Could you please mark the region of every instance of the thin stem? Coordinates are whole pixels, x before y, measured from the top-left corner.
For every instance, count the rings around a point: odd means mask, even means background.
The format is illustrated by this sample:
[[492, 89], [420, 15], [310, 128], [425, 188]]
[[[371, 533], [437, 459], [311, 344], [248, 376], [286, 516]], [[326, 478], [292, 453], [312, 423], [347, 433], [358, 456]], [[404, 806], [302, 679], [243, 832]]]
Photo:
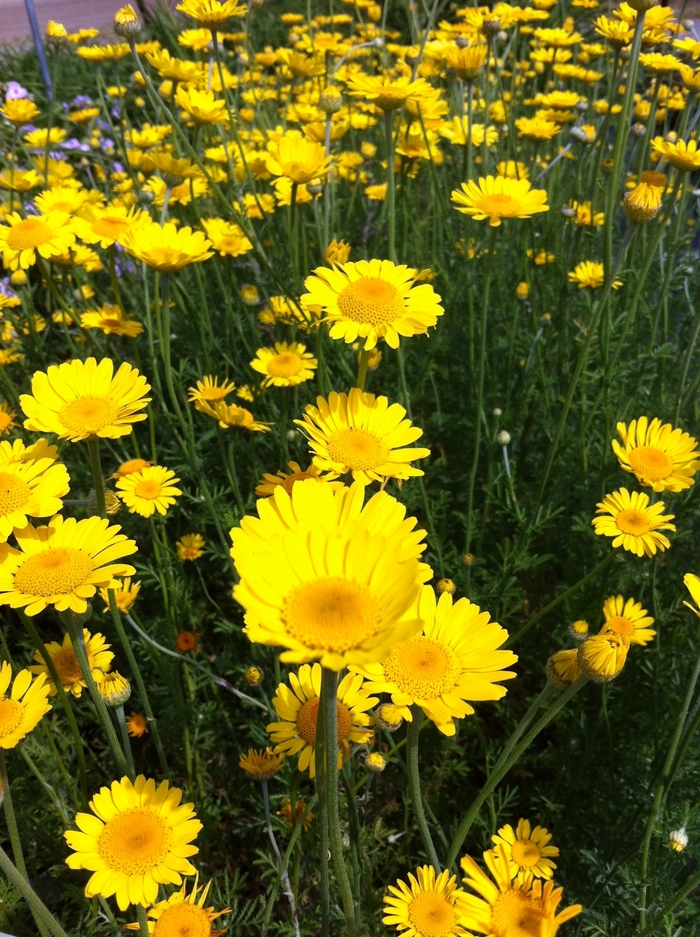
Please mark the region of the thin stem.
[[115, 706], [115, 712], [122, 739], [122, 743], [126, 756], [128, 766], [132, 777], [136, 774], [130, 739], [126, 722], [125, 714], [123, 705]]
[[53, 937], [68, 937], [65, 931], [31, 887], [28, 882], [11, 861], [4, 850], [0, 846], [0, 868], [7, 878], [27, 902], [37, 922], [41, 920]]
[[294, 930], [296, 937], [300, 937], [299, 919], [295, 899], [294, 893], [292, 889], [287, 867], [284, 863], [276, 840], [272, 826], [269, 800], [268, 783], [267, 779], [263, 779], [261, 783], [262, 788], [267, 832], [276, 857], [280, 873], [284, 883], [284, 893], [287, 897], [289, 901]]
[[88, 453], [93, 482], [96, 498], [97, 512], [101, 518], [106, 518], [106, 507], [104, 483], [101, 466], [99, 447], [99, 438], [96, 436], [88, 438]]
[[433, 842], [425, 813], [422, 797], [419, 769], [419, 735], [423, 718], [423, 710], [415, 704], [411, 706], [412, 720], [408, 723], [407, 734], [407, 747], [406, 751], [408, 774], [409, 790], [414, 812], [427, 854], [436, 872], [440, 872], [441, 868]]
[[650, 925], [642, 930], [638, 937], [646, 937], [654, 932], [658, 933], [657, 928], [682, 900], [684, 900], [700, 883], [700, 870], [691, 876], [683, 887], [677, 890], [658, 915], [653, 920]]
[[366, 381], [370, 352], [364, 349], [361, 349], [360, 353], [358, 369], [357, 386], [360, 390], [364, 390]]
[[28, 880], [28, 876], [13, 805], [4, 749], [0, 747], [0, 779], [4, 796], [3, 804], [8, 831], [16, 866], [24, 878]]
[[386, 144], [387, 150], [387, 209], [389, 230], [388, 241], [388, 250], [389, 260], [396, 262], [395, 249], [396, 219], [395, 201], [396, 203], [392, 127], [393, 129], [392, 111], [386, 111], [384, 115]]
[[341, 897], [345, 919], [347, 937], [355, 937], [356, 931], [354, 904], [350, 882], [343, 855], [343, 848], [339, 814], [339, 777], [337, 757], [338, 749], [337, 714], [337, 695], [338, 673], [323, 667], [319, 713], [323, 720], [326, 748], [327, 804], [331, 859]]
[[139, 926], [140, 937], [150, 937], [150, 933], [148, 925], [147, 912], [145, 906], [138, 904], [140, 905], [136, 905], [136, 909]]
[[[321, 887], [321, 937], [328, 937], [330, 917], [330, 878], [329, 855], [330, 848], [328, 806], [328, 760], [326, 756], [327, 748], [326, 730], [325, 721], [322, 716], [320, 701], [317, 718], [316, 739], [315, 750], [313, 756], [315, 762], [317, 793], [319, 801], [319, 864]], [[276, 673], [276, 683], [280, 677]], [[275, 660], [277, 665], [278, 659], [276, 655]]]

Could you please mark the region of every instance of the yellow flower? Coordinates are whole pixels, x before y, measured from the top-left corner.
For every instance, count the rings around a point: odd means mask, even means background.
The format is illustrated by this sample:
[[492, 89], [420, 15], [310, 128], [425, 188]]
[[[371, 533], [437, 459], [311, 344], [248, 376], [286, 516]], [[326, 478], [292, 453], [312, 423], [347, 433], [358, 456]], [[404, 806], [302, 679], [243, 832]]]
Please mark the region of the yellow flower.
[[388, 887], [389, 894], [383, 898], [384, 906], [383, 923], [389, 926], [395, 925], [402, 937], [470, 937], [463, 922], [466, 907], [465, 903], [467, 896], [463, 889], [457, 887], [455, 875], [451, 876], [447, 868], [438, 874], [434, 867], [426, 865], [417, 869], [417, 875], [408, 874], [408, 885], [402, 880]]
[[367, 687], [370, 692], [391, 694], [392, 701], [404, 719], [412, 721], [411, 705], [419, 705], [444, 735], [451, 736], [457, 731], [453, 719], [473, 714], [475, 709], [466, 701], [502, 699], [507, 690], [496, 682], [516, 677], [515, 673], [504, 669], [518, 660], [512, 652], [498, 649], [508, 637], [508, 632], [495, 622], [489, 622], [489, 614], [463, 598], [454, 603], [451, 594], [444, 592], [437, 601], [432, 587], [426, 586], [421, 593], [417, 614], [423, 623], [423, 633], [395, 644], [383, 662], [364, 665], [355, 668], [368, 679]]
[[102, 680], [96, 685], [100, 696], [108, 706], [116, 708], [123, 705], [131, 697], [131, 683], [116, 671], [112, 671], [103, 675]]
[[652, 141], [653, 154], [657, 157], [665, 156], [671, 165], [682, 172], [693, 172], [700, 169], [700, 152], [696, 140], [690, 140], [686, 143], [682, 139], [672, 143], [659, 136]]
[[623, 209], [628, 220], [636, 224], [644, 224], [654, 219], [661, 209], [664, 188], [641, 182], [631, 191], [626, 193], [623, 202]]
[[609, 19], [607, 16], [600, 16], [595, 21], [595, 32], [606, 39], [611, 48], [618, 50], [631, 43], [632, 39], [632, 30], [627, 22]]
[[[195, 879], [190, 895], [186, 895], [186, 885], [168, 898], [157, 903], [148, 912], [148, 932], [156, 937], [219, 937], [225, 931], [213, 929], [213, 922], [225, 914], [231, 913], [229, 908], [216, 912], [213, 907], [205, 907], [211, 882], [201, 889], [198, 888], [198, 878]], [[137, 923], [125, 926], [132, 930], [138, 930], [141, 926]]]
[[18, 99], [16, 100], [6, 100], [0, 112], [5, 119], [19, 127], [20, 126], [31, 123], [41, 112], [34, 102], [27, 99]]
[[32, 148], [44, 149], [53, 145], [61, 144], [65, 139], [67, 135], [66, 130], [57, 127], [53, 127], [48, 130], [44, 128], [31, 131], [25, 134], [23, 139], [28, 146]]
[[[62, 644], [50, 642], [45, 648], [52, 660], [58, 677], [64, 690], [78, 698], [87, 685], [76, 656], [69, 634], [65, 634]], [[83, 632], [84, 646], [93, 680], [99, 684], [111, 667], [114, 655], [103, 635], [99, 633], [92, 635], [84, 627]], [[56, 696], [57, 690], [49, 670], [40, 651], [36, 650], [34, 656], [36, 663], [29, 668], [36, 675], [45, 675], [49, 696]]]
[[440, 126], [439, 131], [440, 135], [447, 139], [454, 145], [465, 146], [470, 137], [473, 147], [483, 146], [484, 140], [489, 147], [494, 145], [498, 140], [498, 131], [491, 125], [487, 126], [480, 123], [472, 123], [470, 129], [468, 117], [456, 117]]
[[[289, 673], [290, 688], [284, 683], [280, 684], [272, 701], [276, 712], [281, 721], [269, 724], [266, 728], [273, 742], [277, 743], [275, 752], [290, 756], [299, 754], [298, 767], [300, 771], [309, 770], [309, 777], [314, 778], [316, 774], [315, 752], [321, 683], [322, 667], [317, 663], [312, 666], [305, 664], [299, 668], [298, 674]], [[343, 756], [350, 757], [350, 744], [363, 744], [371, 738], [373, 720], [367, 711], [379, 701], [370, 696], [365, 687], [361, 676], [347, 673], [338, 686], [337, 718], [338, 730], [338, 744], [337, 763], [340, 770]]]
[[241, 754], [239, 761], [239, 767], [252, 777], [258, 780], [269, 780], [281, 769], [285, 758], [284, 754], [280, 755], [273, 753], [272, 749], [268, 747], [265, 751], [250, 749], [246, 755]]
[[134, 228], [148, 221], [148, 214], [139, 209], [126, 207], [122, 205], [112, 205], [105, 208], [97, 207], [90, 208], [85, 215], [74, 220], [74, 229], [78, 238], [87, 244], [99, 244], [103, 249], [111, 246], [116, 243], [122, 244], [127, 234]]
[[258, 432], [269, 432], [271, 424], [259, 422], [255, 420], [252, 413], [245, 408], [234, 405], [228, 405], [223, 401], [216, 402], [212, 405], [203, 400], [195, 400], [195, 407], [201, 412], [217, 420], [222, 429], [233, 428], [245, 431]]
[[578, 648], [562, 649], [551, 656], [547, 661], [546, 672], [548, 680], [556, 687], [561, 690], [565, 689], [574, 683], [581, 675], [581, 670], [578, 661]]
[[475, 43], [463, 47], [451, 46], [446, 50], [445, 63], [462, 79], [468, 81], [476, 81], [485, 63], [488, 52], [488, 46], [484, 43]]
[[52, 211], [59, 211], [74, 215], [90, 206], [91, 193], [84, 189], [78, 189], [68, 186], [58, 186], [42, 192], [34, 198], [34, 204], [41, 214], [48, 214]]
[[[300, 821], [306, 810], [307, 804], [305, 797], [297, 797], [295, 804], [294, 817], [292, 817], [292, 809], [289, 797], [283, 800], [282, 807], [276, 814], [281, 817], [283, 823], [288, 827], [293, 830]], [[302, 832], [307, 832], [310, 828], [314, 815], [310, 810], [305, 816]]]
[[603, 502], [598, 503], [596, 513], [603, 516], [595, 517], [592, 521], [596, 534], [615, 538], [612, 544], [613, 548], [622, 547], [640, 557], [645, 554], [652, 557], [658, 550], [663, 551], [670, 546], [670, 541], [659, 531], [666, 530], [676, 531], [676, 526], [668, 522], [674, 520], [674, 515], [663, 515], [665, 505], [660, 501], [650, 506], [648, 497], [645, 493], [631, 492], [622, 487], [619, 491], [606, 495]]
[[253, 246], [239, 225], [218, 218], [213, 219], [203, 219], [202, 224], [214, 250], [219, 252], [220, 256], [230, 256], [235, 257], [240, 256], [252, 250]]
[[271, 141], [268, 147], [270, 154], [266, 161], [269, 172], [276, 176], [283, 176], [297, 184], [310, 182], [315, 179], [319, 179], [330, 172], [332, 161], [326, 154], [325, 147], [318, 143], [308, 140], [298, 131], [291, 130], [286, 132], [276, 140]]
[[174, 273], [193, 262], [201, 262], [212, 256], [211, 243], [201, 231], [194, 231], [188, 226], [178, 228], [174, 223], [168, 222], [162, 226], [156, 222], [150, 221], [129, 230], [123, 235], [123, 244], [127, 251], [150, 267], [162, 273]]
[[75, 237], [70, 223], [71, 219], [68, 213], [53, 211], [48, 214], [23, 218], [16, 212], [9, 213], [6, 217], [7, 225], [0, 225], [0, 248], [2, 252], [4, 266], [12, 270], [29, 268], [37, 262], [37, 254], [44, 259], [63, 254], [75, 243]]
[[384, 482], [391, 476], [402, 480], [425, 473], [411, 465], [411, 461], [429, 456], [429, 448], [407, 448], [422, 435], [422, 430], [404, 419], [407, 411], [397, 403], [390, 405], [386, 397], [366, 393], [354, 387], [349, 394], [332, 392], [327, 399], [318, 396], [316, 406], [310, 405], [306, 407], [303, 420], [295, 421], [309, 439], [311, 449], [315, 452], [314, 463], [319, 469], [339, 474], [352, 472], [354, 480], [366, 485], [376, 480]]
[[434, 89], [428, 82], [421, 78], [411, 81], [410, 77], [400, 77], [393, 79], [387, 76], [371, 76], [360, 73], [350, 77], [346, 82], [352, 96], [364, 98], [371, 101], [383, 111], [391, 111], [402, 107], [406, 101], [410, 100], [420, 104], [424, 102], [434, 94]]
[[116, 35], [122, 38], [132, 39], [141, 30], [141, 23], [132, 6], [128, 4], [119, 9], [114, 16], [113, 24], [113, 28]]
[[105, 358], [98, 363], [92, 357], [83, 362], [77, 359], [58, 365], [51, 365], [46, 372], [36, 371], [32, 379], [32, 394], [20, 395], [20, 404], [27, 418], [24, 422], [25, 428], [37, 432], [51, 432], [75, 442], [93, 437], [116, 438], [132, 433], [132, 423], [146, 419], [146, 415], [136, 412], [147, 406], [150, 399], [144, 396], [150, 389], [144, 376], [125, 362], [114, 375], [112, 359]]
[[13, 608], [24, 608], [27, 615], [34, 616], [51, 604], [59, 611], [71, 610], [78, 613], [86, 612], [88, 598], [92, 597], [98, 588], [117, 588], [116, 576], [131, 576], [136, 572], [132, 566], [117, 561], [122, 557], [135, 553], [137, 549], [135, 542], [119, 532], [120, 526], [109, 526], [106, 519], [92, 517], [77, 521], [73, 517], [66, 520], [57, 514], [46, 526], [35, 528], [30, 524], [15, 533], [19, 551], [6, 544], [0, 545], [0, 605], [8, 605]]
[[178, 558], [182, 561], [193, 561], [199, 559], [203, 554], [203, 549], [207, 542], [199, 533], [183, 535], [176, 543], [176, 550]]
[[476, 894], [468, 894], [466, 898], [466, 911], [461, 920], [464, 926], [472, 931], [497, 937], [520, 937], [524, 935], [538, 935], [554, 937], [561, 925], [581, 913], [582, 905], [572, 905], [557, 914], [557, 908], [563, 896], [563, 888], [555, 888], [551, 880], [544, 883], [538, 879], [522, 882], [515, 881], [508, 855], [503, 845], [499, 844], [496, 848], [483, 853], [484, 861], [492, 877], [487, 876], [471, 857], [465, 856], [460, 863], [465, 875], [462, 882]]
[[515, 126], [518, 131], [518, 136], [522, 137], [526, 137], [537, 142], [544, 142], [549, 140], [558, 135], [561, 129], [558, 123], [538, 117], [528, 118], [525, 117], [515, 120]]
[[656, 52], [640, 54], [639, 59], [640, 64], [656, 75], [667, 74], [677, 71], [682, 62], [672, 54], [664, 54]]
[[589, 226], [594, 227], [603, 225], [605, 218], [604, 212], [597, 212], [593, 215], [592, 208], [592, 203], [588, 201], [581, 203], [574, 200], [569, 203], [569, 207], [575, 212], [573, 219], [575, 224], [581, 226]]
[[471, 181], [462, 184], [462, 191], [456, 190], [452, 191], [452, 200], [457, 210], [478, 220], [488, 219], [491, 226], [499, 226], [503, 218], [527, 218], [536, 213], [548, 211], [546, 190], [533, 190], [528, 180], [522, 179], [516, 180], [501, 176], [488, 176], [479, 178], [478, 183]]
[[17, 425], [14, 420], [17, 415], [15, 411], [11, 409], [7, 402], [4, 401], [0, 403], [0, 435], [9, 434]]
[[338, 671], [350, 663], [368, 663], [384, 659], [394, 643], [419, 633], [422, 626], [414, 608], [421, 586], [431, 574], [428, 566], [418, 561], [424, 549], [424, 531], [415, 529], [416, 519], [405, 517], [405, 508], [385, 492], [378, 493], [363, 506], [365, 487], [359, 484], [333, 491], [329, 484], [310, 479], [295, 483], [290, 495], [279, 485], [271, 498], [257, 501], [259, 519], [246, 516], [230, 534], [234, 545], [231, 552], [240, 580], [232, 595], [246, 608], [246, 633], [251, 641], [288, 648], [280, 657], [285, 662], [303, 662], [319, 659], [324, 666]]
[[194, 875], [196, 870], [188, 860], [199, 851], [191, 844], [203, 826], [195, 817], [192, 803], [180, 805], [182, 791], [163, 781], [156, 790], [155, 780], [139, 775], [133, 783], [126, 777], [112, 783], [111, 788], [103, 787], [90, 803], [92, 814], [78, 813], [75, 822], [81, 832], [70, 830], [64, 834], [68, 846], [76, 851], [65, 860], [70, 869], [88, 869], [92, 874], [84, 891], [87, 898], [99, 895], [106, 898], [116, 895], [118, 907], [124, 912], [131, 904], [151, 905], [157, 900], [159, 884], [182, 884], [182, 875]]
[[366, 197], [371, 201], [383, 201], [386, 199], [387, 191], [387, 183], [382, 183], [380, 184], [366, 186], [364, 190]]
[[537, 878], [551, 879], [556, 865], [551, 859], [559, 855], [559, 847], [548, 845], [553, 836], [545, 828], [538, 826], [532, 828], [528, 820], [520, 819], [515, 830], [508, 824], [501, 828], [491, 838], [496, 846], [502, 845], [510, 864], [510, 874], [520, 883], [524, 883], [529, 876]]
[[603, 610], [605, 621], [600, 633], [612, 632], [627, 639], [630, 644], [646, 645], [657, 633], [650, 626], [654, 624], [654, 619], [647, 614], [647, 610], [642, 608], [641, 604], [630, 598], [625, 601], [622, 595], [612, 596], [604, 601]]
[[[569, 272], [569, 281], [573, 283], [577, 283], [579, 289], [587, 288], [596, 289], [602, 287], [605, 281], [604, 274], [604, 267], [603, 263], [592, 261], [583, 261], [576, 266], [574, 270]], [[616, 279], [611, 286], [615, 289], [619, 288], [622, 284], [621, 279]]]
[[248, 9], [246, 4], [238, 4], [236, 0], [195, 0], [184, 0], [176, 9], [206, 26], [216, 26], [224, 23], [233, 17], [244, 17]]
[[186, 88], [179, 84], [175, 96], [175, 101], [192, 120], [199, 124], [226, 124], [230, 120], [225, 99], [216, 98], [214, 92], [207, 90], [198, 90], [194, 88]]
[[342, 482], [333, 481], [339, 476], [333, 472], [324, 473], [313, 463], [304, 471], [297, 462], [291, 461], [287, 464], [291, 470], [291, 474], [279, 469], [275, 476], [264, 472], [261, 480], [255, 490], [256, 495], [263, 497], [274, 495], [275, 488], [282, 485], [289, 495], [295, 483], [310, 478], [329, 483], [334, 490], [343, 486]]
[[[684, 575], [684, 583], [696, 605], [700, 607], [700, 578], [694, 574], [690, 573]], [[700, 618], [700, 610], [685, 600], [683, 604], [694, 612]]]
[[136, 513], [147, 518], [152, 516], [156, 510], [163, 516], [183, 492], [174, 485], [179, 481], [173, 471], [158, 465], [154, 465], [144, 468], [138, 472], [127, 475], [119, 479], [116, 486], [119, 491], [119, 496], [127, 506], [130, 513]]
[[144, 468], [153, 464], [152, 462], [138, 458], [136, 459], [129, 460], [120, 465], [116, 473], [111, 476], [112, 479], [117, 479], [133, 473], [141, 471]]
[[596, 682], [608, 682], [618, 676], [625, 664], [630, 644], [629, 638], [624, 635], [603, 631], [598, 634], [587, 638], [578, 649], [578, 663], [583, 674]]
[[309, 292], [302, 297], [304, 307], [319, 306], [325, 310], [331, 337], [344, 339], [346, 343], [352, 343], [359, 337], [364, 338], [365, 351], [374, 348], [381, 337], [392, 347], [399, 348], [399, 337], [426, 333], [444, 311], [440, 303], [440, 298], [429, 284], [414, 285], [416, 270], [402, 265], [396, 266], [390, 260], [375, 260], [337, 265], [332, 269], [320, 267], [304, 283]]
[[[115, 580], [116, 584], [113, 588], [116, 604], [118, 609], [121, 614], [126, 614], [137, 599], [141, 586], [141, 582], [135, 582], [132, 584], [130, 577], [126, 577], [123, 581]], [[108, 588], [100, 588], [100, 595], [105, 605], [104, 613], [108, 614], [110, 611]]]
[[623, 444], [612, 440], [612, 446], [622, 469], [635, 475], [640, 483], [658, 492], [666, 490], [677, 492], [690, 487], [694, 482], [694, 475], [700, 468], [700, 454], [695, 438], [670, 424], [664, 424], [656, 417], [650, 423], [647, 417], [641, 417], [627, 426], [621, 422], [616, 425]]
[[42, 184], [42, 178], [34, 169], [28, 170], [17, 169], [13, 166], [0, 172], [0, 187], [17, 192], [26, 192]]
[[132, 712], [126, 720], [127, 730], [129, 736], [139, 738], [148, 732], [148, 721], [143, 714]]
[[0, 542], [5, 542], [13, 532], [13, 528], [22, 529], [27, 526], [29, 517], [50, 517], [62, 510], [62, 498], [68, 493], [70, 479], [64, 464], [54, 464], [54, 460], [48, 457], [36, 460], [0, 463]]
[[192, 387], [188, 388], [188, 394], [190, 401], [194, 402], [198, 401], [210, 403], [215, 403], [221, 401], [235, 389], [235, 384], [226, 380], [220, 385], [218, 377], [204, 376], [202, 380], [196, 382], [196, 388]]
[[327, 264], [331, 265], [335, 263], [341, 265], [348, 261], [351, 251], [350, 245], [343, 240], [339, 241], [333, 239], [328, 246], [324, 254], [324, 259]]
[[107, 335], [118, 335], [133, 338], [145, 331], [143, 325], [136, 320], [125, 317], [120, 307], [116, 304], [106, 303], [96, 310], [89, 311], [81, 315], [81, 326], [86, 329], [98, 329]]
[[[0, 667], [0, 749], [12, 749], [34, 729], [41, 719], [52, 708], [46, 699], [50, 689], [43, 674], [33, 680], [30, 670], [25, 669], [20, 671], [12, 683], [12, 668], [8, 662], [3, 661]], [[8, 696], [11, 681], [12, 688]]]
[[294, 387], [306, 381], [314, 378], [314, 372], [317, 367], [317, 360], [306, 349], [305, 345], [295, 342], [276, 342], [274, 348], [261, 348], [257, 350], [255, 359], [249, 363], [253, 369], [265, 375], [262, 386]]

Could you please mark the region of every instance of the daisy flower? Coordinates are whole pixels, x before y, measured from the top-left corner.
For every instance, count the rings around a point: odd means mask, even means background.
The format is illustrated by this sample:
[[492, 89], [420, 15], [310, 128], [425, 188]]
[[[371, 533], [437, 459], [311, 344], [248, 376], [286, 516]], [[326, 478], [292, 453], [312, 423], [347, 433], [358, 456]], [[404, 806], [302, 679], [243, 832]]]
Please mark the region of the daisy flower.
[[668, 530], [675, 531], [676, 527], [671, 522], [675, 515], [664, 515], [665, 505], [660, 501], [650, 506], [648, 494], [637, 492], [630, 493], [627, 489], [623, 488], [616, 492], [606, 495], [604, 501], [597, 504], [597, 514], [602, 515], [591, 520], [597, 534], [614, 538], [612, 544], [613, 548], [622, 547], [640, 557], [645, 554], [651, 556], [670, 547], [670, 541], [659, 531]]

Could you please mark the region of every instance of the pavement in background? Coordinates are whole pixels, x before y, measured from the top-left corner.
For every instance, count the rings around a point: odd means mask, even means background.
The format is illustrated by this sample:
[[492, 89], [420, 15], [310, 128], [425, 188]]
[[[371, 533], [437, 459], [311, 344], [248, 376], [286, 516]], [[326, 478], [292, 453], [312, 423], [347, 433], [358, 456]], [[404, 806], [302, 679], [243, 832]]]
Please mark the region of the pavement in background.
[[[82, 28], [95, 27], [102, 30], [107, 30], [111, 36], [111, 25], [115, 11], [127, 0], [34, 0], [40, 27], [43, 32], [49, 19], [63, 23], [70, 33]], [[29, 40], [30, 32], [25, 7], [23, 0], [0, 0], [0, 42], [17, 42], [25, 39]]]

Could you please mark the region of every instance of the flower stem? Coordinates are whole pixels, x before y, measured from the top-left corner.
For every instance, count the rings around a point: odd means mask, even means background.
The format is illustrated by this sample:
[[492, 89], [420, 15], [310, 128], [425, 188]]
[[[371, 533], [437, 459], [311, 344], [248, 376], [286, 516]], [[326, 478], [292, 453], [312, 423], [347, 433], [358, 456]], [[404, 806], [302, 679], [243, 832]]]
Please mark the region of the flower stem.
[[94, 488], [96, 497], [97, 511], [101, 518], [106, 518], [106, 507], [104, 481], [101, 468], [101, 464], [99, 448], [99, 439], [96, 435], [88, 438], [88, 453]]
[[395, 198], [395, 182], [393, 148], [393, 128], [392, 111], [388, 110], [384, 114], [385, 130], [387, 153], [387, 210], [389, 230], [388, 243], [388, 259], [395, 263], [395, 237], [396, 227]]
[[138, 920], [140, 937], [150, 937], [150, 934], [148, 924], [146, 908], [142, 905], [139, 904], [135, 906]]
[[4, 797], [3, 804], [9, 835], [14, 857], [15, 864], [24, 878], [28, 880], [28, 876], [13, 805], [4, 749], [0, 747], [0, 780], [2, 784], [2, 790]]
[[277, 843], [272, 826], [269, 800], [268, 781], [264, 778], [261, 783], [262, 788], [267, 832], [277, 860], [280, 874], [284, 884], [284, 893], [287, 897], [289, 901], [295, 937], [300, 937], [299, 921], [295, 898], [289, 877], [287, 866], [284, 862]]
[[357, 382], [356, 387], [364, 391], [367, 375], [369, 358], [370, 352], [364, 349], [362, 349], [360, 353]]
[[319, 702], [319, 709], [317, 719], [315, 750], [313, 756], [315, 763], [317, 792], [319, 803], [319, 865], [321, 888], [321, 937], [328, 937], [329, 931], [330, 909], [330, 879], [329, 856], [330, 851], [328, 805], [328, 778], [326, 753], [327, 747], [325, 728], [325, 721], [322, 717], [321, 704], [323, 697], [323, 691]]
[[406, 751], [408, 774], [409, 790], [414, 812], [428, 857], [436, 872], [440, 872], [441, 868], [433, 842], [425, 813], [422, 797], [419, 770], [419, 735], [423, 719], [423, 710], [415, 704], [411, 708], [413, 719], [408, 723], [407, 732], [407, 747]]
[[0, 869], [11, 883], [27, 902], [37, 922], [41, 921], [53, 937], [68, 937], [65, 931], [41, 900], [4, 851], [0, 846]]
[[337, 694], [338, 674], [334, 671], [323, 667], [319, 714], [323, 720], [326, 749], [326, 777], [327, 783], [326, 800], [332, 863], [341, 897], [345, 919], [347, 937], [356, 937], [356, 926], [353, 897], [349, 878], [343, 856], [343, 848], [339, 814], [339, 776], [337, 759], [338, 745], [337, 718]]
[[132, 776], [136, 775], [131, 744], [127, 726], [123, 704], [114, 708], [122, 739], [123, 748], [125, 752], [129, 770]]

